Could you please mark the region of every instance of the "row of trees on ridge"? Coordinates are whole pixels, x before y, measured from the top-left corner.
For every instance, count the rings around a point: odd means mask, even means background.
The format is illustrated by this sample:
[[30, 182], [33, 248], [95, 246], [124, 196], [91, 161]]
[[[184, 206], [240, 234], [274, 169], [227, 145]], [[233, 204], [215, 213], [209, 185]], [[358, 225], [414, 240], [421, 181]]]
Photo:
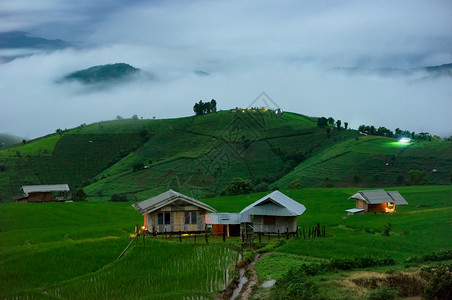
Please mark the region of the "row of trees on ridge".
[[202, 115], [217, 111], [217, 104], [216, 100], [213, 99], [209, 102], [204, 102], [201, 100], [197, 103], [194, 104], [193, 111], [194, 111], [196, 116]]

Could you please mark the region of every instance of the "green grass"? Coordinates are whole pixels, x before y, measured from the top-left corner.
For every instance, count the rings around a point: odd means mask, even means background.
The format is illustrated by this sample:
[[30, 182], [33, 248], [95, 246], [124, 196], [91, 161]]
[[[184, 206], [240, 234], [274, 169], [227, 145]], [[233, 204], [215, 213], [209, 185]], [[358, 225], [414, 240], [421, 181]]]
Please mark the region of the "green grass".
[[143, 218], [127, 203], [48, 203], [42, 204], [20, 203], [0, 205], [0, 283], [0, 298], [23, 297], [27, 298], [60, 297], [67, 299], [96, 299], [102, 297], [128, 299], [144, 298], [150, 296], [168, 299], [194, 295], [210, 299], [230, 278], [226, 270], [237, 258], [237, 254], [218, 241], [212, 240], [207, 246], [201, 237], [195, 245], [192, 239], [180, 242], [149, 239], [144, 244], [142, 240], [135, 241], [125, 256], [116, 262], [116, 259], [129, 242], [129, 233], [133, 232], [135, 224], [141, 224]]
[[[181, 244], [176, 237], [169, 240], [153, 239], [135, 241], [124, 257], [116, 261], [117, 257], [129, 242], [129, 235], [136, 224], [141, 225], [142, 217], [131, 207], [131, 203], [86, 202], [82, 203], [12, 203], [0, 205], [0, 298], [31, 298], [58, 297], [66, 299], [107, 298], [133, 299], [151, 297], [167, 299], [189, 297], [214, 298], [216, 292], [224, 288], [224, 282], [230, 278], [226, 270], [238, 258], [220, 239], [211, 239], [207, 246], [202, 237], [195, 243], [193, 237], [185, 238]], [[286, 190], [282, 192], [307, 206], [306, 212], [298, 218], [298, 225], [305, 229], [319, 223], [326, 228], [327, 237], [310, 240], [292, 239], [285, 241], [257, 263], [256, 268], [260, 281], [280, 278], [289, 268], [324, 261], [330, 258], [351, 258], [365, 256], [394, 259], [397, 264], [396, 268], [402, 271], [408, 258], [452, 249], [450, 236], [452, 211], [452, 186], [396, 187], [409, 202], [409, 206], [399, 206], [395, 214], [369, 214], [347, 216], [344, 209], [354, 207], [354, 201], [346, 199], [359, 189], [355, 188]], [[237, 212], [267, 193], [201, 199], [219, 211]], [[324, 279], [324, 286], [334, 289], [334, 274]], [[393, 224], [389, 236], [383, 236], [382, 233], [387, 223]], [[230, 239], [229, 242], [237, 243], [237, 239]]]
[[[398, 206], [395, 214], [369, 214], [347, 215], [344, 210], [354, 207], [354, 201], [346, 199], [358, 190], [349, 188], [333, 189], [312, 189], [292, 190], [286, 191], [288, 195], [304, 204], [308, 210], [298, 220], [298, 225], [306, 229], [318, 223], [326, 227], [327, 238], [292, 240], [276, 249], [277, 253], [264, 258], [256, 266], [261, 280], [278, 279], [292, 262], [295, 266], [307, 261], [306, 257], [321, 259], [368, 256], [379, 258], [392, 258], [399, 264], [403, 265], [408, 258], [452, 249], [452, 242], [450, 238], [452, 213], [452, 186], [426, 186], [424, 187], [401, 187], [396, 189], [401, 193], [408, 202], [409, 206]], [[387, 223], [393, 224], [389, 236], [383, 236], [382, 233]], [[269, 267], [273, 261], [277, 262], [274, 268]]]

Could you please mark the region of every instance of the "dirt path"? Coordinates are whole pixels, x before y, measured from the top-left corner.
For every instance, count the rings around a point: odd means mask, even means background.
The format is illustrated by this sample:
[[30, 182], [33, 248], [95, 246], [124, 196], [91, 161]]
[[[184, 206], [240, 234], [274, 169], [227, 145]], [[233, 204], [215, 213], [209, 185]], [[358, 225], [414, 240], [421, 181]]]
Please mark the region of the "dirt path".
[[270, 253], [266, 253], [262, 255], [258, 254], [254, 260], [249, 265], [247, 269], [246, 274], [248, 278], [248, 282], [247, 283], [243, 288], [240, 297], [240, 299], [244, 300], [248, 300], [252, 294], [252, 288], [255, 284], [259, 285], [258, 277], [255, 268], [256, 263], [261, 259], [268, 255]]

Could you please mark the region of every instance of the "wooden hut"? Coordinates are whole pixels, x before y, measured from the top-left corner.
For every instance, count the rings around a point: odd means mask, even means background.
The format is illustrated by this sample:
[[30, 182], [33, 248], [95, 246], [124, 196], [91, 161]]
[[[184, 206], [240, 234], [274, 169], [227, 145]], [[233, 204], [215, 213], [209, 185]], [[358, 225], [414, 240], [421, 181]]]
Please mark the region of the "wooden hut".
[[375, 212], [394, 212], [396, 205], [408, 205], [407, 201], [403, 198], [399, 192], [395, 191], [391, 191], [387, 192], [382, 189], [370, 190], [359, 191], [353, 195], [348, 198], [355, 200], [355, 210], [353, 211], [359, 210], [364, 213]]
[[246, 230], [246, 226], [251, 224], [251, 219], [249, 215], [244, 215], [237, 213], [210, 213], [206, 214], [205, 223], [212, 226], [212, 235], [217, 236], [222, 236], [224, 232], [227, 237], [234, 236], [240, 236], [242, 231]]
[[282, 233], [287, 232], [292, 233], [297, 231], [297, 217], [304, 213], [306, 209], [305, 206], [282, 193], [276, 190], [260, 199], [243, 209], [240, 213], [252, 216], [253, 222], [254, 233]]
[[144, 216], [144, 229], [154, 234], [165, 233], [196, 233], [205, 231], [205, 215], [208, 211], [217, 212], [213, 208], [206, 204], [177, 192], [170, 189], [166, 192], [149, 199], [133, 204], [133, 207]]
[[36, 185], [22, 186], [21, 190], [24, 194], [16, 199], [17, 202], [48, 202], [67, 201], [67, 195], [70, 190], [68, 184], [57, 184], [53, 185]]

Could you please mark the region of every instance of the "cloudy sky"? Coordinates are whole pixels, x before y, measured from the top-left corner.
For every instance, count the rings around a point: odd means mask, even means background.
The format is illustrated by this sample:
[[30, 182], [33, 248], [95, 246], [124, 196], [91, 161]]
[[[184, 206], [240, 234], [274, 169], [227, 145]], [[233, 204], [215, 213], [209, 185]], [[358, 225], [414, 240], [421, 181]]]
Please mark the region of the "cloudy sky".
[[[144, 118], [167, 118], [193, 115], [193, 104], [200, 100], [216, 99], [219, 108], [246, 107], [264, 90], [282, 109], [312, 116], [329, 116], [349, 123], [354, 129], [363, 124], [428, 132], [442, 136], [452, 136], [452, 77], [432, 77], [417, 68], [452, 63], [452, 1], [417, 0], [397, 1], [227, 1], [62, 0], [1, 0], [0, 5], [0, 32], [19, 30], [48, 39], [63, 39], [75, 47], [51, 52], [31, 49], [0, 49], [0, 57], [34, 53], [0, 64], [0, 131], [32, 139], [53, 132], [58, 128], [71, 128], [81, 124], [113, 119], [118, 115], [129, 117], [135, 114]], [[125, 62], [152, 74], [152, 80], [142, 80], [101, 90], [72, 83], [61, 84], [57, 81], [68, 73], [96, 65]], [[354, 73], [337, 68], [359, 68]], [[389, 72], [388, 69], [410, 70], [410, 72]]]

